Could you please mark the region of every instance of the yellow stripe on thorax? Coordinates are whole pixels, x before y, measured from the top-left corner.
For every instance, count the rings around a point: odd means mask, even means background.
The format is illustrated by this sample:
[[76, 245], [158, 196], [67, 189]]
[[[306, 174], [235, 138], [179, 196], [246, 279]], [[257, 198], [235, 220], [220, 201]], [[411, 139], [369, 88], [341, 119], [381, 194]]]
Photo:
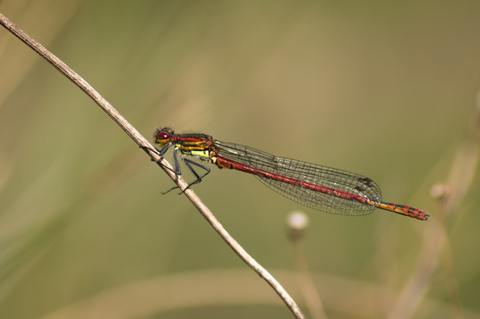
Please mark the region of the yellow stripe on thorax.
[[190, 155], [206, 159], [210, 159], [210, 151], [206, 150], [202, 150], [198, 151], [194, 150], [189, 152]]
[[181, 144], [177, 144], [176, 147], [176, 149], [191, 151], [202, 151], [207, 149], [208, 148], [205, 143], [205, 142], [200, 141], [196, 142], [190, 141], [189, 142]]

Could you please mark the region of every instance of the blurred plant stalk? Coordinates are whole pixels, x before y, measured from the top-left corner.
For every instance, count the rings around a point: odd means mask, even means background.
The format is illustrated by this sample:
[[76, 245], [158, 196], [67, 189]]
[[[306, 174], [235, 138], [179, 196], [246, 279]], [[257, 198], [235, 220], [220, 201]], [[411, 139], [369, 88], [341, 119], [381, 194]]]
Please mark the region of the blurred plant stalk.
[[454, 220], [458, 216], [457, 212], [473, 181], [478, 161], [478, 145], [480, 141], [480, 90], [477, 96], [477, 106], [471, 118], [467, 137], [459, 146], [456, 152], [455, 158], [446, 183], [434, 185], [431, 190], [431, 195], [436, 201], [437, 213], [432, 221], [432, 225], [424, 235], [423, 243], [415, 269], [401, 293], [388, 318], [393, 319], [402, 319], [411, 317], [423, 299], [429, 287], [433, 273], [441, 261], [444, 267], [446, 291], [452, 304], [452, 318], [464, 319], [458, 293], [458, 285], [455, 275], [451, 248], [446, 225], [452, 225]]
[[287, 216], [287, 225], [289, 233], [289, 237], [293, 244], [295, 269], [297, 281], [310, 312], [313, 318], [318, 319], [327, 319], [327, 317], [321, 299], [315, 286], [311, 275], [309, 271], [303, 244], [303, 236], [308, 225], [308, 216], [301, 212], [293, 212]]

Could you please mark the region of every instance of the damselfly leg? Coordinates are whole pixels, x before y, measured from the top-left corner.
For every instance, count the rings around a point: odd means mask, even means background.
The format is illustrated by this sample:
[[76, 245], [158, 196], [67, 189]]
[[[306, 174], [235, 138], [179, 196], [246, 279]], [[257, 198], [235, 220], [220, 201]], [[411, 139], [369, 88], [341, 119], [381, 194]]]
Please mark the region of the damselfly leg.
[[[192, 182], [188, 184], [186, 188], [182, 190], [179, 194], [180, 195], [182, 194], [192, 186], [201, 182], [203, 178], [211, 172], [211, 169], [187, 158], [183, 154], [179, 157], [184, 162], [188, 169], [192, 172], [196, 179]], [[177, 151], [180, 149], [176, 148], [173, 151], [174, 164], [174, 168], [172, 169], [164, 165], [159, 162], [161, 166], [173, 172], [177, 176], [181, 176], [181, 167]], [[142, 148], [151, 150], [152, 151], [163, 157], [163, 156], [173, 144], [170, 143], [160, 150], [156, 149], [154, 150], [150, 148], [142, 147]], [[204, 175], [201, 175], [191, 166], [193, 165], [205, 171]], [[167, 191], [161, 193], [164, 195], [175, 189], [179, 188], [179, 186], [175, 186]]]

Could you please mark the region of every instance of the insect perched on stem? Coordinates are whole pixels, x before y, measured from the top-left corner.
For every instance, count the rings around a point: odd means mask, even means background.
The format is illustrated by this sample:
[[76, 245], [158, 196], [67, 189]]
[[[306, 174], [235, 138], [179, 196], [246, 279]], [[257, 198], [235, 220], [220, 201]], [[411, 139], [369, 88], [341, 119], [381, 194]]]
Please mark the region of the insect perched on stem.
[[[399, 204], [383, 202], [380, 189], [374, 181], [367, 177], [357, 174], [337, 169], [272, 155], [247, 146], [215, 140], [209, 135], [199, 133], [177, 134], [171, 128], [165, 127], [155, 131], [154, 142], [160, 145], [159, 155], [163, 156], [172, 146], [175, 165], [174, 174], [181, 175], [178, 153], [188, 169], [195, 175], [196, 180], [189, 184], [187, 189], [193, 185], [199, 183], [211, 170], [207, 167], [189, 159], [188, 156], [196, 157], [213, 164], [220, 168], [234, 169], [255, 175], [261, 182], [282, 195], [294, 201], [311, 208], [329, 213], [356, 216], [369, 214], [378, 208], [422, 220], [427, 220], [429, 215], [417, 208]], [[194, 168], [203, 170], [203, 175], [198, 173]]]

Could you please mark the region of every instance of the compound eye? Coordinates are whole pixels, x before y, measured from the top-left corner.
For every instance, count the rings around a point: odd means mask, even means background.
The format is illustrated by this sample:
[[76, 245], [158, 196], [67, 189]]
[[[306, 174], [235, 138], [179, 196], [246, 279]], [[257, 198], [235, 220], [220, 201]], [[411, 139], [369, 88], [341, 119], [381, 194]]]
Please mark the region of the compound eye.
[[158, 138], [161, 140], [166, 140], [170, 139], [170, 135], [168, 133], [164, 132], [160, 132], [158, 135]]
[[156, 138], [155, 143], [160, 144], [166, 144], [170, 141], [171, 137], [171, 135], [169, 133], [162, 131], [158, 133]]

